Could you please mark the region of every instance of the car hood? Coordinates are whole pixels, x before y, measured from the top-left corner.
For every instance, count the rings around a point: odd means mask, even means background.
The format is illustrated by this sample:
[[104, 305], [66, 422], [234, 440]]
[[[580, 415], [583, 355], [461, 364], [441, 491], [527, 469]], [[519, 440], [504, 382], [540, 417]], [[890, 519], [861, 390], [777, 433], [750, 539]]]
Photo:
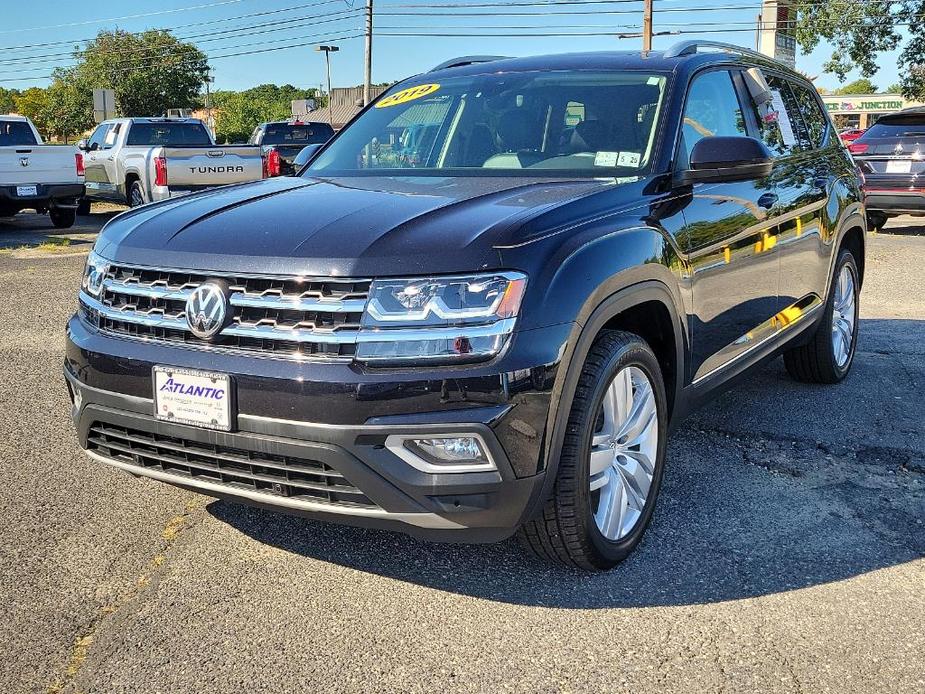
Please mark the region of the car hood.
[[496, 247], [526, 241], [542, 230], [524, 231], [524, 223], [563, 205], [615, 186], [614, 180], [558, 180], [475, 176], [471, 177], [404, 177], [280, 178], [217, 189], [132, 210], [113, 219], [104, 230], [96, 248], [104, 257], [126, 264], [244, 273], [291, 274], [322, 276], [364, 276], [452, 272], [499, 267], [500, 257]]

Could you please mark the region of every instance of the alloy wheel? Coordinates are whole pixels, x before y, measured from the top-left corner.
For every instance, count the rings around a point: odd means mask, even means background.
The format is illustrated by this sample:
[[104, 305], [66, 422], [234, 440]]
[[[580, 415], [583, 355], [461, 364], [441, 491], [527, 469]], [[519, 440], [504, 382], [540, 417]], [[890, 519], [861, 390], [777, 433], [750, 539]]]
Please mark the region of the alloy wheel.
[[832, 318], [832, 340], [833, 352], [836, 363], [839, 368], [844, 367], [850, 356], [855, 335], [856, 309], [856, 300], [854, 276], [849, 265], [844, 265], [839, 274], [836, 286]]
[[643, 512], [653, 480], [659, 440], [657, 403], [651, 382], [643, 370], [635, 366], [627, 366], [619, 371], [608, 386], [599, 412], [590, 450], [589, 476], [593, 517], [598, 528], [605, 538], [614, 541], [626, 537], [636, 526]]

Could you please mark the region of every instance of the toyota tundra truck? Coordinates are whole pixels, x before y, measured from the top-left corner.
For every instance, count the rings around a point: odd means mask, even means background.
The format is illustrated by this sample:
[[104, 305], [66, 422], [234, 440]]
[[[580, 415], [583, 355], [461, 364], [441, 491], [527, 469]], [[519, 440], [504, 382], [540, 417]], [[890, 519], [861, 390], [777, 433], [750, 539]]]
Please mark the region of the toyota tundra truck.
[[[134, 474], [229, 499], [320, 519], [401, 530], [433, 540], [496, 541], [516, 533], [543, 558], [590, 570], [612, 567], [638, 544], [652, 515], [666, 466], [668, 433], [688, 412], [766, 361], [780, 355], [794, 380], [839, 383], [851, 370], [857, 343], [859, 294], [864, 276], [866, 219], [858, 173], [811, 82], [782, 64], [742, 48], [687, 40], [663, 52], [611, 52], [516, 58], [463, 58], [394, 85], [318, 151], [299, 175], [222, 188], [126, 212], [107, 223], [87, 261], [77, 311], [68, 324], [65, 370], [79, 442], [96, 461]], [[677, 495], [685, 495], [684, 475], [675, 478]], [[665, 533], [683, 519], [667, 516]], [[692, 492], [685, 505], [704, 501]]]
[[42, 214], [47, 212], [55, 228], [70, 228], [75, 222], [78, 202], [84, 193], [83, 155], [70, 146], [44, 145], [40, 135], [30, 120], [26, 117], [14, 115], [2, 115], [0, 119], [0, 218], [12, 216], [25, 209], [33, 209]]
[[261, 147], [254, 146], [217, 146], [202, 120], [188, 118], [122, 118], [102, 122], [87, 140], [81, 140], [77, 145], [85, 154], [86, 198], [81, 207], [81, 213], [88, 210], [90, 201], [107, 201], [127, 204], [134, 207], [150, 202], [177, 197], [218, 186], [261, 179], [264, 175], [264, 165]]

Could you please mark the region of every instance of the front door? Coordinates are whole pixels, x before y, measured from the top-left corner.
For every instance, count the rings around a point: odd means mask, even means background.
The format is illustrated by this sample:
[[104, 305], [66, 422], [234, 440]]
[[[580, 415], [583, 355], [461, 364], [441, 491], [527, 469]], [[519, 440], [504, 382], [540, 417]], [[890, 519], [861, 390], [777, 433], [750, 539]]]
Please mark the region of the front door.
[[[680, 239], [689, 252], [692, 301], [691, 331], [692, 355], [689, 375], [694, 382], [701, 380], [741, 356], [762, 338], [758, 329], [776, 314], [778, 301], [779, 257], [776, 251], [776, 220], [772, 212], [778, 200], [773, 181], [769, 179], [719, 183], [699, 183], [692, 186], [691, 200], [684, 210], [685, 223]], [[711, 70], [695, 76], [687, 95], [677, 161], [677, 168], [686, 168], [693, 145], [701, 138], [715, 136], [744, 136], [749, 135], [736, 78], [728, 70]]]
[[89, 150], [84, 154], [85, 182], [88, 194], [94, 198], [106, 197], [108, 193], [106, 184], [108, 180], [105, 165], [105, 158], [107, 154], [102, 150], [105, 138], [112, 126], [109, 122], [99, 125], [92, 134], [88, 142]]

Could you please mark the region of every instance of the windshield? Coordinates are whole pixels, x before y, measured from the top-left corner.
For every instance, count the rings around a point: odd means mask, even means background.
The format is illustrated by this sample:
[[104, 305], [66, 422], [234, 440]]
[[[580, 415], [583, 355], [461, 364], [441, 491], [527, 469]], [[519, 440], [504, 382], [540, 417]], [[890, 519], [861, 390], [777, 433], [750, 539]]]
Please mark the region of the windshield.
[[22, 121], [0, 121], [0, 146], [17, 146], [24, 145], [26, 146], [38, 144], [32, 130], [28, 124]]
[[267, 145], [275, 145], [288, 144], [295, 145], [322, 144], [328, 140], [334, 133], [333, 129], [329, 124], [315, 124], [294, 125], [286, 124], [267, 124], [262, 144]]
[[211, 146], [212, 142], [204, 126], [199, 123], [176, 123], [133, 123], [128, 136], [127, 145], [132, 146]]
[[434, 171], [446, 175], [526, 175], [587, 176], [636, 176], [649, 171], [656, 124], [665, 89], [666, 76], [640, 72], [550, 71], [479, 75], [395, 87], [347, 127], [313, 162], [306, 175], [419, 175]]

